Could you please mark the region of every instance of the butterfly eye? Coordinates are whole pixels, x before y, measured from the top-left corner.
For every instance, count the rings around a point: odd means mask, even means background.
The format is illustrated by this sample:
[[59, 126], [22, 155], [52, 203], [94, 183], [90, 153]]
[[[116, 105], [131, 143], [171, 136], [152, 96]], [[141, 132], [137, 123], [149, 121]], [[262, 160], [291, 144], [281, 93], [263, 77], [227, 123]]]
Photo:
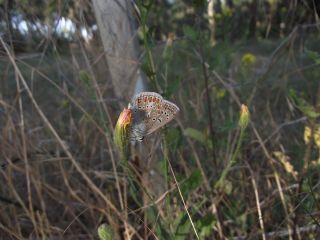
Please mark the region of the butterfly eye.
[[156, 121], [156, 118], [151, 119], [154, 121]]

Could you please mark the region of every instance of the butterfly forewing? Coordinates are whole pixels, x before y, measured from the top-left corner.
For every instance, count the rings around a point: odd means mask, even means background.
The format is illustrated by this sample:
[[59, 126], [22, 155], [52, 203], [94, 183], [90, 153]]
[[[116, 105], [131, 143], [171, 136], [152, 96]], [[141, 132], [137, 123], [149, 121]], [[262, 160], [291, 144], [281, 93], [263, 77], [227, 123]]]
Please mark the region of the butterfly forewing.
[[146, 111], [147, 113], [151, 111], [156, 105], [161, 104], [161, 103], [163, 99], [159, 94], [151, 92], [143, 92], [139, 94], [138, 94], [133, 98], [132, 103], [133, 108], [134, 108]]
[[133, 121], [131, 135], [131, 139], [141, 141], [143, 137], [155, 131], [167, 123], [171, 121], [179, 110], [179, 108], [174, 104], [170, 102], [163, 99], [159, 94], [151, 92], [142, 92], [134, 97], [131, 104], [129, 104], [129, 108], [133, 110]]

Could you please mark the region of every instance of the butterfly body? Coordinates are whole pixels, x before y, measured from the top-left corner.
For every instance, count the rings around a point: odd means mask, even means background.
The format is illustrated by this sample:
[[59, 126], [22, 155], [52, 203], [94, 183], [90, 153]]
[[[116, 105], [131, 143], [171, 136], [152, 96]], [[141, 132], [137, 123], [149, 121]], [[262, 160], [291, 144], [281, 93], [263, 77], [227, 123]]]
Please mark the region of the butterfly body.
[[145, 135], [149, 135], [169, 122], [173, 119], [179, 110], [179, 108], [173, 103], [164, 99], [161, 95], [153, 92], [143, 92], [136, 95], [129, 104], [128, 109], [132, 111], [132, 115], [133, 117], [130, 134], [130, 141], [142, 141]]

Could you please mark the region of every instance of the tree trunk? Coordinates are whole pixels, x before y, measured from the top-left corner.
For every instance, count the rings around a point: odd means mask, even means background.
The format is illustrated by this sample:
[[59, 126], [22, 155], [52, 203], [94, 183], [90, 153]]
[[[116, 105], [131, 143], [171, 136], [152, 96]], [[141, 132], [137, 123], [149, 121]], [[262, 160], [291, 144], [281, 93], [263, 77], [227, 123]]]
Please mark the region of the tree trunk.
[[209, 2], [207, 7], [208, 21], [210, 32], [210, 42], [213, 47], [216, 43], [215, 36], [215, 31], [216, 25], [214, 17], [215, 12], [214, 11], [214, 5], [215, 1], [213, 0]]
[[[137, 42], [133, 16], [133, 7], [129, 0], [92, 0], [101, 38], [103, 44], [111, 78], [116, 96], [127, 101], [126, 103], [131, 100], [133, 95], [146, 90], [146, 83], [145, 78], [140, 69], [138, 42]], [[148, 138], [149, 144], [141, 143], [135, 144], [131, 146], [131, 158], [133, 165], [141, 166], [141, 183], [144, 188], [148, 189], [149, 194], [156, 196], [160, 196], [165, 190], [164, 180], [157, 168], [158, 164], [156, 157], [150, 157], [151, 147], [156, 145], [154, 138]], [[150, 200], [143, 191], [143, 198], [144, 204], [147, 204]]]
[[[116, 96], [127, 101], [131, 99], [134, 94], [144, 90], [144, 80], [139, 70], [140, 66], [138, 44], [136, 36], [136, 32], [135, 23], [133, 15], [133, 6], [129, 0], [92, 0], [95, 14], [107, 61], [111, 79]], [[137, 85], [140, 89], [136, 89]]]

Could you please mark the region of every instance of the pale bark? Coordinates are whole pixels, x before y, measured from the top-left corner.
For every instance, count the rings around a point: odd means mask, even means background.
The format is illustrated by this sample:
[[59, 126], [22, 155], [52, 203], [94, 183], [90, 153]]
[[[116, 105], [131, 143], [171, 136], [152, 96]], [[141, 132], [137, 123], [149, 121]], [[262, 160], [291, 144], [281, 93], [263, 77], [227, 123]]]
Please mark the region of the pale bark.
[[[111, 78], [116, 96], [129, 102], [133, 95], [146, 90], [146, 77], [140, 69], [139, 50], [134, 23], [133, 12], [133, 6], [129, 0], [92, 0], [99, 30], [101, 38], [103, 44]], [[165, 186], [163, 178], [157, 169], [157, 163], [156, 158], [149, 155], [151, 151], [144, 143], [132, 145], [131, 153], [132, 157], [136, 156], [143, 168], [141, 170], [142, 174], [141, 181], [142, 185], [148, 189], [149, 193], [155, 196], [160, 196], [165, 190]], [[152, 137], [147, 140], [151, 142], [150, 146], [158, 145]], [[143, 197], [145, 204], [151, 200], [145, 196]]]
[[[136, 35], [136, 31], [132, 3], [128, 0], [92, 0], [95, 14], [108, 65], [111, 79], [114, 89], [115, 95], [120, 98], [129, 101], [134, 94], [145, 89], [135, 90], [136, 86], [144, 86], [143, 82], [143, 78], [140, 73], [139, 50]], [[136, 84], [138, 80], [140, 84]]]
[[207, 7], [208, 21], [209, 26], [210, 30], [210, 42], [213, 47], [216, 43], [215, 36], [215, 31], [216, 25], [214, 17], [214, 5], [215, 1], [214, 0], [210, 0]]

